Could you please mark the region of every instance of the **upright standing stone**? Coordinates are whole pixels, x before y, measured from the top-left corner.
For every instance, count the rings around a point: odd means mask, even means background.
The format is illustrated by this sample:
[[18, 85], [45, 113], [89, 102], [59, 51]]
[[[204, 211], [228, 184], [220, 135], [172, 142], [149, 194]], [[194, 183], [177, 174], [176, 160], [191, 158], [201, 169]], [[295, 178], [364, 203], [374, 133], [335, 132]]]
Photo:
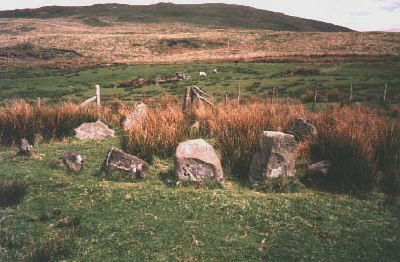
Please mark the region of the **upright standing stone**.
[[143, 121], [146, 119], [148, 112], [147, 104], [141, 103], [131, 112], [126, 116], [126, 118], [123, 123], [123, 128], [124, 130], [128, 130], [132, 128], [133, 126], [142, 125]]
[[264, 180], [274, 178], [295, 176], [295, 156], [296, 142], [293, 135], [286, 134], [281, 132], [269, 131], [264, 131], [261, 136], [258, 149], [256, 153], [253, 157], [250, 166], [250, 172], [249, 177], [251, 181], [259, 180]]
[[309, 138], [315, 138], [318, 134], [316, 127], [303, 118], [296, 118], [293, 125], [292, 130], [293, 133], [296, 139], [296, 140], [300, 141]]
[[67, 168], [67, 169], [72, 171], [76, 173], [80, 172], [80, 171], [83, 167], [83, 157], [77, 152], [72, 150], [68, 150], [63, 153], [62, 158], [64, 164]]
[[202, 139], [198, 139], [194, 140], [190, 140], [179, 144], [176, 150], [174, 158], [176, 174], [179, 180], [185, 180], [198, 181], [207, 180], [212, 180], [221, 181], [223, 178], [223, 172], [220, 160], [213, 147], [204, 140]]

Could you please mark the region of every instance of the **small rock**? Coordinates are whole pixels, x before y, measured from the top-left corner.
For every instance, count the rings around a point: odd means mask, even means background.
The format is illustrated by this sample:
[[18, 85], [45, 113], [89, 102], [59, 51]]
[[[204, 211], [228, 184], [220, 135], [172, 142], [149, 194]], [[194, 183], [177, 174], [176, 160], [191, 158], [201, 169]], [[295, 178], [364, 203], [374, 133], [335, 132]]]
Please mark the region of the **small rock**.
[[296, 140], [301, 141], [305, 139], [310, 138], [312, 139], [317, 137], [318, 133], [316, 127], [303, 118], [296, 118], [293, 125], [292, 129], [292, 133], [293, 133], [296, 139]]
[[199, 131], [200, 127], [200, 123], [201, 122], [197, 121], [191, 126], [191, 130], [194, 131]]
[[67, 169], [72, 171], [76, 173], [80, 172], [83, 167], [83, 165], [84, 161], [82, 156], [77, 152], [72, 150], [68, 150], [63, 153], [62, 158], [64, 164], [67, 168]]
[[327, 160], [323, 160], [310, 165], [307, 168], [309, 173], [320, 175], [325, 175], [325, 177], [328, 173], [330, 165], [330, 162]]
[[34, 135], [34, 141], [33, 143], [36, 148], [43, 139], [43, 135], [42, 137], [41, 133], [38, 133]]
[[258, 181], [263, 180], [281, 177], [290, 177], [295, 175], [295, 157], [296, 142], [293, 135], [286, 134], [281, 132], [269, 131], [264, 131], [260, 138], [259, 147], [250, 164], [250, 172], [249, 177], [251, 181], [258, 180]]
[[189, 180], [193, 181], [212, 180], [221, 181], [223, 178], [223, 172], [220, 160], [213, 147], [204, 140], [202, 139], [197, 139], [180, 143], [177, 148], [175, 154], [174, 159], [176, 174], [179, 180]]
[[114, 148], [112, 148], [107, 154], [102, 166], [101, 171], [108, 173], [115, 171], [126, 172], [133, 178], [145, 178], [148, 174], [148, 164], [143, 160], [137, 157], [124, 152], [121, 150]]
[[104, 139], [107, 137], [114, 137], [116, 132], [110, 129], [109, 129], [107, 125], [106, 125], [102, 122], [98, 120], [98, 121], [91, 123], [85, 123], [76, 129], [75, 130], [76, 135], [75, 136], [79, 139], [83, 140], [94, 139]]
[[17, 154], [21, 156], [31, 156], [33, 153], [32, 147], [26, 139], [22, 138], [18, 146], [18, 152]]

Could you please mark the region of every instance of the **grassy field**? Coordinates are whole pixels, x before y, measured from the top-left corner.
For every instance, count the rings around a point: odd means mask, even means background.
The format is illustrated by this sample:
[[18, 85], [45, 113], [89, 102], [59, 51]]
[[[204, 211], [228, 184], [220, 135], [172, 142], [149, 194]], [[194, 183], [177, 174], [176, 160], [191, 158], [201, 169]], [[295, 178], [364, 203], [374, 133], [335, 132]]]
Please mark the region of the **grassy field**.
[[[308, 190], [297, 194], [265, 194], [254, 191], [233, 180], [225, 181], [223, 188], [210, 188], [191, 186], [181, 188], [176, 186], [171, 174], [172, 161], [165, 159], [155, 159], [151, 167], [151, 177], [144, 181], [132, 183], [109, 181], [98, 171], [108, 149], [119, 144], [117, 139], [103, 141], [82, 142], [72, 139], [59, 142], [40, 144], [35, 153], [44, 155], [42, 159], [28, 159], [14, 156], [14, 148], [0, 148], [0, 180], [22, 179], [29, 183], [28, 195], [16, 208], [0, 208], [1, 225], [0, 234], [0, 261], [7, 261], [38, 256], [46, 252], [55, 256], [59, 255], [67, 261], [140, 261], [144, 260], [171, 261], [315, 261], [399, 261], [400, 205], [386, 203], [384, 197], [377, 195], [361, 198]], [[68, 174], [58, 159], [66, 148], [79, 150], [85, 158], [85, 169], [80, 175]], [[61, 209], [61, 214], [53, 218], [54, 209]]]
[[[0, 99], [19, 98], [32, 99], [37, 97], [46, 98], [50, 100], [67, 99], [79, 102], [94, 95], [94, 84], [100, 84], [102, 88], [102, 97], [104, 101], [110, 101], [115, 98], [119, 98], [124, 101], [137, 100], [143, 97], [157, 99], [163, 95], [183, 95], [185, 87], [189, 85], [197, 85], [219, 101], [226, 92], [230, 98], [235, 98], [240, 84], [242, 95], [257, 95], [263, 98], [275, 88], [278, 96], [307, 99], [307, 91], [312, 91], [316, 82], [319, 90], [319, 102], [331, 102], [348, 99], [350, 83], [353, 83], [354, 101], [375, 102], [380, 100], [383, 95], [384, 85], [388, 84], [388, 98], [394, 103], [400, 101], [400, 62], [387, 62], [359, 63], [239, 63], [176, 65], [150, 65], [99, 67], [76, 69], [55, 69], [41, 68], [4, 70], [0, 72]], [[120, 82], [127, 81], [135, 77], [147, 79], [157, 75], [167, 75], [174, 72], [183, 72], [191, 76], [191, 80], [182, 81], [177, 83], [121, 88], [113, 87]], [[198, 72], [203, 71], [210, 73], [207, 78], [200, 78]], [[217, 74], [211, 73], [214, 68], [219, 69]]]

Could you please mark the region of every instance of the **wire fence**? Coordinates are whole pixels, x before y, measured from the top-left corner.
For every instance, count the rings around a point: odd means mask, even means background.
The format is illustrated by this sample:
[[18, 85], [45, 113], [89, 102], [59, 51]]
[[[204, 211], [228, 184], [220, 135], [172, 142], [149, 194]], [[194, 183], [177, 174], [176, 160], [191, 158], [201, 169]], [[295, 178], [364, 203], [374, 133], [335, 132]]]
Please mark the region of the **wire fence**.
[[[329, 107], [334, 104], [343, 104], [360, 103], [375, 104], [400, 105], [399, 97], [399, 93], [393, 93], [388, 91], [387, 85], [380, 89], [381, 94], [377, 93], [366, 95], [360, 95], [357, 90], [354, 90], [352, 84], [347, 90], [339, 89], [332, 89], [326, 88], [320, 89], [316, 86], [307, 90], [302, 90], [295, 93], [286, 91], [289, 90], [285, 87], [265, 89], [263, 94], [249, 94], [252, 88], [246, 87], [247, 94], [241, 95], [241, 89], [240, 82], [236, 81], [226, 81], [231, 85], [236, 84], [237, 90], [234, 94], [231, 88], [229, 93], [217, 93], [212, 95], [214, 103], [226, 102], [229, 100], [236, 100], [240, 103], [244, 103], [254, 100], [263, 100], [267, 103], [276, 103], [282, 101], [282, 99], [295, 99], [305, 104], [307, 108], [314, 109], [321, 109]], [[139, 103], [143, 102], [150, 107], [156, 107], [161, 105], [174, 104], [183, 105], [184, 98], [184, 94], [180, 95], [163, 95], [146, 94], [131, 94], [126, 97], [105, 95], [101, 97], [101, 106], [108, 107], [112, 107], [117, 103], [121, 103], [127, 106], [133, 106]], [[42, 97], [34, 99], [21, 99], [33, 105], [53, 105], [63, 103], [70, 103], [81, 104], [85, 99], [82, 97], [72, 97], [52, 98]], [[5, 105], [8, 100], [1, 100], [0, 106]]]

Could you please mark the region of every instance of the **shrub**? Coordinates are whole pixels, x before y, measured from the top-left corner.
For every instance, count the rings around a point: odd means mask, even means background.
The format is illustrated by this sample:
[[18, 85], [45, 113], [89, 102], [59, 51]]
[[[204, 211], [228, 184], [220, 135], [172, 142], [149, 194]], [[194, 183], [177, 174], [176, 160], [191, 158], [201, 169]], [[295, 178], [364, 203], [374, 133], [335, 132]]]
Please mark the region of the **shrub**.
[[34, 262], [53, 261], [57, 261], [66, 256], [67, 252], [67, 246], [70, 241], [70, 236], [63, 237], [59, 236], [55, 236], [44, 241], [41, 241], [31, 248], [30, 248], [29, 252], [26, 256], [26, 261]]
[[121, 144], [124, 150], [138, 156], [150, 161], [152, 160], [153, 155], [162, 156], [160, 157], [172, 156], [178, 144], [190, 138], [190, 131], [191, 123], [188, 117], [184, 115], [180, 107], [174, 106], [167, 106], [169, 107], [149, 110], [146, 120], [140, 125], [135, 125], [122, 136]]
[[343, 92], [343, 91], [336, 89], [332, 90], [328, 90], [325, 92], [327, 99], [328, 102], [338, 102], [343, 101], [345, 96]]
[[109, 110], [105, 109], [99, 109], [95, 107], [82, 107], [78, 105], [70, 103], [66, 103], [58, 105], [44, 105], [40, 107], [35, 107], [22, 100], [15, 100], [7, 102], [6, 105], [0, 108], [0, 143], [7, 145], [16, 144], [22, 138], [26, 138], [31, 141], [36, 133], [41, 133], [45, 139], [62, 138], [73, 134], [73, 129], [85, 122], [94, 121], [100, 118], [107, 120], [111, 118], [111, 114]]
[[400, 196], [400, 126], [398, 123], [397, 125], [393, 125], [385, 130], [383, 137], [384, 138], [379, 148], [378, 153], [379, 167], [382, 173], [382, 184], [381, 184], [383, 191], [393, 196]]
[[343, 190], [356, 190], [367, 191], [376, 187], [380, 179], [377, 171], [375, 154], [377, 147], [382, 139], [381, 132], [386, 123], [376, 110], [364, 106], [358, 105], [353, 107], [333, 108], [322, 112], [315, 116], [315, 121], [319, 134], [316, 144], [312, 148], [312, 154], [316, 160], [326, 159], [330, 161], [331, 165], [328, 176], [328, 186], [332, 188]]
[[223, 165], [242, 178], [246, 178], [249, 168], [250, 162], [257, 148], [262, 131], [271, 130], [275, 130], [282, 131], [288, 129], [291, 125], [295, 117], [304, 116], [305, 112], [303, 107], [298, 104], [278, 104], [270, 105], [259, 102], [250, 104], [243, 106], [239, 106], [230, 104], [219, 106], [216, 114], [209, 116], [210, 131], [215, 138], [218, 148], [221, 152]]
[[22, 181], [0, 181], [0, 206], [12, 206], [18, 204], [23, 198], [27, 192], [27, 190], [28, 186], [26, 182]]

